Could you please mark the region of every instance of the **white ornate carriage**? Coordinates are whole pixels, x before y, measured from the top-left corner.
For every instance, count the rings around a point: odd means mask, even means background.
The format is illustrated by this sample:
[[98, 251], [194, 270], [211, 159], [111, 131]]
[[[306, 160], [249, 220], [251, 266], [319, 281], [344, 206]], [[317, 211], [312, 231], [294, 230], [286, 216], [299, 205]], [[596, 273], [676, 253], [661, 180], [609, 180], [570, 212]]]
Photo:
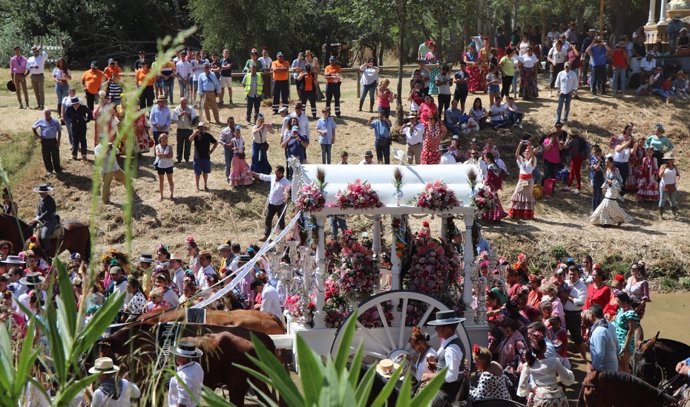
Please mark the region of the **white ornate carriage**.
[[[302, 186], [316, 181], [317, 170], [321, 169], [325, 174], [326, 185], [324, 190], [327, 205], [323, 209], [305, 214], [311, 217], [316, 250], [312, 258], [310, 249], [304, 248], [301, 258], [301, 280], [316, 288], [316, 294], [313, 327], [304, 326], [303, 321], [289, 320], [288, 341], [296, 335], [302, 336], [312, 348], [320, 354], [325, 355], [340, 347], [340, 328], [326, 328], [324, 313], [324, 281], [327, 269], [326, 258], [325, 226], [328, 216], [364, 216], [371, 221], [372, 250], [376, 256], [381, 252], [382, 219], [387, 216], [394, 218], [430, 216], [441, 221], [441, 236], [446, 236], [447, 219], [451, 217], [464, 223], [463, 242], [464, 277], [461, 295], [466, 321], [458, 327], [458, 335], [463, 342], [465, 355], [471, 355], [471, 343], [486, 344], [488, 328], [483, 297], [485, 281], [477, 274], [472, 241], [472, 229], [475, 219], [475, 208], [471, 205], [474, 192], [481, 182], [481, 171], [474, 165], [426, 165], [420, 166], [390, 165], [303, 165], [292, 161], [293, 172], [292, 199], [296, 203]], [[434, 315], [435, 311], [449, 309], [441, 301], [428, 295], [401, 289], [401, 263], [396, 251], [395, 245], [391, 244], [390, 252], [391, 268], [391, 290], [380, 292], [362, 301], [358, 306], [356, 315], [351, 314], [348, 318], [357, 318], [372, 308], [377, 309], [381, 320], [375, 327], [366, 327], [358, 321], [353, 348], [362, 343], [370, 364], [385, 358], [395, 359], [410, 352], [408, 341], [413, 325], [423, 327]], [[365, 180], [378, 194], [384, 206], [365, 210], [341, 209], [335, 206], [336, 194], [357, 179]], [[432, 211], [409, 203], [424, 190], [426, 183], [442, 180], [455, 194], [461, 204], [446, 211]], [[425, 311], [410, 324], [407, 313], [411, 303]], [[394, 173], [396, 167], [403, 173], [404, 185], [398, 189], [393, 185]], [[287, 282], [296, 277], [283, 268], [278, 274]], [[430, 330], [433, 347], [440, 343], [434, 332]], [[384, 305], [392, 309], [384, 319]], [[279, 261], [274, 258], [270, 263], [280, 269]], [[468, 172], [477, 174], [478, 179], [469, 179]], [[473, 287], [479, 298], [473, 299]]]

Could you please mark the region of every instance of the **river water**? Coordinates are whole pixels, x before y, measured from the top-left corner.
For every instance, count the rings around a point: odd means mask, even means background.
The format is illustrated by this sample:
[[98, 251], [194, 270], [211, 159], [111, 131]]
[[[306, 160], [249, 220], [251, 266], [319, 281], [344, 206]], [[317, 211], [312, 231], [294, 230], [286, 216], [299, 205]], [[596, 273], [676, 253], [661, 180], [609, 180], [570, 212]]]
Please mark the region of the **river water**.
[[651, 293], [652, 302], [647, 305], [645, 315], [642, 321], [642, 325], [646, 339], [655, 335], [657, 331], [660, 331], [660, 337], [673, 339], [690, 345], [690, 293], [684, 292], [680, 293]]

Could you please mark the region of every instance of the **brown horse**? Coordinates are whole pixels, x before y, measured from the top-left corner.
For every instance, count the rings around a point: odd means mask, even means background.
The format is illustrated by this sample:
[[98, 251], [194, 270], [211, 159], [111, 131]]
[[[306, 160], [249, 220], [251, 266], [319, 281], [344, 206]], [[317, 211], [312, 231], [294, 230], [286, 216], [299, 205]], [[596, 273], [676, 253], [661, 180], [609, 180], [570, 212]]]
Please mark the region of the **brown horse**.
[[[247, 356], [256, 356], [251, 338], [254, 334], [271, 352], [275, 352], [275, 345], [268, 335], [238, 327], [226, 327], [198, 324], [180, 325], [178, 337], [192, 341], [205, 352], [199, 362], [204, 370], [204, 385], [214, 389], [225, 386], [230, 390], [230, 402], [239, 407], [244, 406], [244, 398], [250, 386], [250, 381], [265, 394], [271, 394], [266, 384], [242, 371], [237, 365], [255, 367]], [[152, 375], [152, 370], [157, 360], [156, 344], [157, 326], [137, 322], [123, 326], [116, 332], [101, 340], [101, 353], [111, 357], [121, 365], [123, 370], [128, 371], [130, 380], [142, 387], [142, 394], [147, 395], [153, 388], [157, 393], [156, 399], [167, 392], [167, 382], [161, 382], [161, 377]], [[158, 400], [143, 400], [154, 406], [162, 405]]]
[[[45, 255], [52, 258], [67, 250], [71, 253], [79, 253], [82, 259], [88, 262], [91, 254], [91, 239], [88, 225], [78, 222], [72, 221], [62, 222], [61, 226], [64, 230], [64, 235], [61, 240], [55, 239], [50, 239], [50, 244], [51, 250]], [[25, 242], [29, 239], [33, 232], [30, 226], [21, 220], [13, 216], [0, 214], [0, 240], [6, 240], [11, 241], [17, 253], [25, 248]]]
[[586, 407], [622, 407], [633, 406], [656, 407], [669, 407], [678, 405], [678, 400], [670, 395], [631, 375], [616, 371], [593, 371], [588, 373], [582, 384], [583, 389], [581, 399]]
[[[275, 316], [269, 313], [253, 310], [234, 310], [230, 311], [212, 310], [207, 310], [205, 323], [210, 325], [242, 327], [257, 332], [261, 332], [268, 335], [276, 335], [286, 333], [285, 327], [281, 321]], [[141, 315], [136, 320], [148, 324], [156, 324], [160, 322], [187, 322], [187, 309], [177, 308], [172, 310], [165, 310], [155, 311]]]
[[635, 376], [638, 377], [654, 386], [664, 385], [670, 381], [674, 381], [667, 385], [673, 390], [678, 389], [684, 382], [676, 379], [677, 375], [675, 369], [678, 362], [690, 357], [690, 346], [671, 339], [659, 338], [659, 331], [657, 334], [652, 338], [642, 342], [635, 354], [635, 358], [633, 362]]

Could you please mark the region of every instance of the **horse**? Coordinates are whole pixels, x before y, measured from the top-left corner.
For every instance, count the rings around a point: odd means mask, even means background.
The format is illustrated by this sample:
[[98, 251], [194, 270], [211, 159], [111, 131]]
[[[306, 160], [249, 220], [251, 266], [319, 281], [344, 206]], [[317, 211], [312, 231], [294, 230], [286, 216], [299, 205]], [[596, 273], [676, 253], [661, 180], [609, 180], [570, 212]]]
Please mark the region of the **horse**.
[[[192, 341], [203, 350], [204, 354], [199, 361], [204, 370], [204, 385], [214, 389], [225, 385], [230, 391], [230, 402], [239, 407], [245, 406], [244, 399], [251, 383], [256, 386], [265, 394], [271, 394], [266, 384], [241, 370], [238, 365], [257, 368], [249, 359], [248, 355], [256, 356], [251, 338], [253, 335], [264, 344], [271, 352], [275, 352], [275, 345], [268, 335], [239, 327], [227, 327], [199, 324], [180, 324], [177, 334], [186, 341]], [[160, 397], [160, 388], [167, 388], [167, 383], [160, 383], [160, 375], [152, 376], [152, 369], [157, 363], [157, 344], [158, 326], [136, 322], [123, 325], [114, 333], [101, 339], [100, 344], [100, 354], [111, 357], [121, 365], [122, 369], [129, 372], [129, 379], [142, 387], [142, 394], [147, 395], [153, 388]], [[146, 400], [154, 406], [161, 405], [158, 400]]]
[[674, 390], [678, 389], [683, 383], [674, 379], [677, 375], [675, 369], [678, 362], [690, 357], [690, 346], [671, 339], [659, 338], [659, 332], [652, 338], [644, 341], [639, 345], [638, 349], [635, 353], [634, 366], [634, 374], [638, 377], [654, 386], [664, 385], [668, 381], [674, 381], [667, 385]]
[[[89, 261], [91, 253], [91, 238], [88, 225], [74, 221], [62, 222], [60, 226], [64, 232], [60, 239], [54, 238], [50, 239], [50, 249], [45, 255], [52, 258], [67, 250], [71, 253], [79, 253], [84, 261]], [[8, 215], [0, 214], [0, 240], [7, 240], [11, 242], [17, 252], [23, 250], [26, 241], [33, 233], [31, 226], [27, 224], [18, 218]]]
[[[286, 330], [284, 324], [276, 316], [272, 314], [254, 310], [234, 310], [230, 311], [212, 310], [206, 310], [205, 319], [205, 324], [224, 326], [236, 326], [270, 335], [286, 334]], [[164, 310], [149, 312], [138, 317], [137, 321], [153, 324], [161, 322], [187, 322], [187, 309], [176, 308], [172, 310]]]
[[678, 400], [663, 391], [636, 377], [629, 374], [616, 371], [591, 371], [586, 376], [582, 384], [582, 390], [579, 401], [584, 401], [584, 405], [588, 407], [617, 407], [630, 406], [663, 407], [677, 406]]

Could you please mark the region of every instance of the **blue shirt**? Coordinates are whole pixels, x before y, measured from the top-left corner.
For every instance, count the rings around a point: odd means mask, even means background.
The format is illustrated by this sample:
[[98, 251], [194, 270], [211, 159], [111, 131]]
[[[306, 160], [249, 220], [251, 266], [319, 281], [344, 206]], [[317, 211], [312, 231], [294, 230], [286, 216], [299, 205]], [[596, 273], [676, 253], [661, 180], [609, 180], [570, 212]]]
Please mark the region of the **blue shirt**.
[[591, 66], [601, 66], [606, 64], [606, 47], [602, 45], [596, 45], [591, 48]]
[[390, 140], [390, 126], [387, 122], [377, 119], [370, 124], [370, 128], [374, 129], [375, 141], [386, 140]]
[[592, 331], [590, 338], [590, 350], [593, 368], [598, 371], [607, 370], [618, 371], [618, 342], [616, 338], [615, 329], [612, 323], [603, 320], [596, 323]]
[[[316, 128], [319, 133], [319, 144], [333, 144], [334, 133], [336, 128], [336, 124], [334, 119], [330, 115], [327, 119], [322, 118], [317, 121]], [[326, 131], [325, 135], [318, 131]]]
[[170, 109], [166, 106], [160, 108], [156, 103], [151, 109], [149, 117], [149, 121], [152, 127], [153, 127], [152, 131], [159, 132], [168, 132], [171, 124], [172, 116]]
[[45, 118], [41, 118], [34, 123], [32, 127], [34, 129], [40, 129], [40, 135], [41, 139], [57, 139], [61, 131], [60, 122], [51, 118], [49, 122]]
[[308, 136], [299, 135], [299, 141], [291, 137], [287, 145], [287, 149], [288, 157], [293, 156], [299, 158], [301, 162], [306, 159], [306, 150], [302, 143], [303, 142], [308, 142], [309, 140]]
[[216, 92], [220, 91], [220, 84], [215, 74], [209, 71], [208, 75], [204, 72], [198, 75], [198, 93], [201, 94], [204, 92]]
[[462, 123], [463, 116], [463, 112], [459, 109], [448, 108], [445, 113], [445, 120], [446, 126], [456, 126]]

